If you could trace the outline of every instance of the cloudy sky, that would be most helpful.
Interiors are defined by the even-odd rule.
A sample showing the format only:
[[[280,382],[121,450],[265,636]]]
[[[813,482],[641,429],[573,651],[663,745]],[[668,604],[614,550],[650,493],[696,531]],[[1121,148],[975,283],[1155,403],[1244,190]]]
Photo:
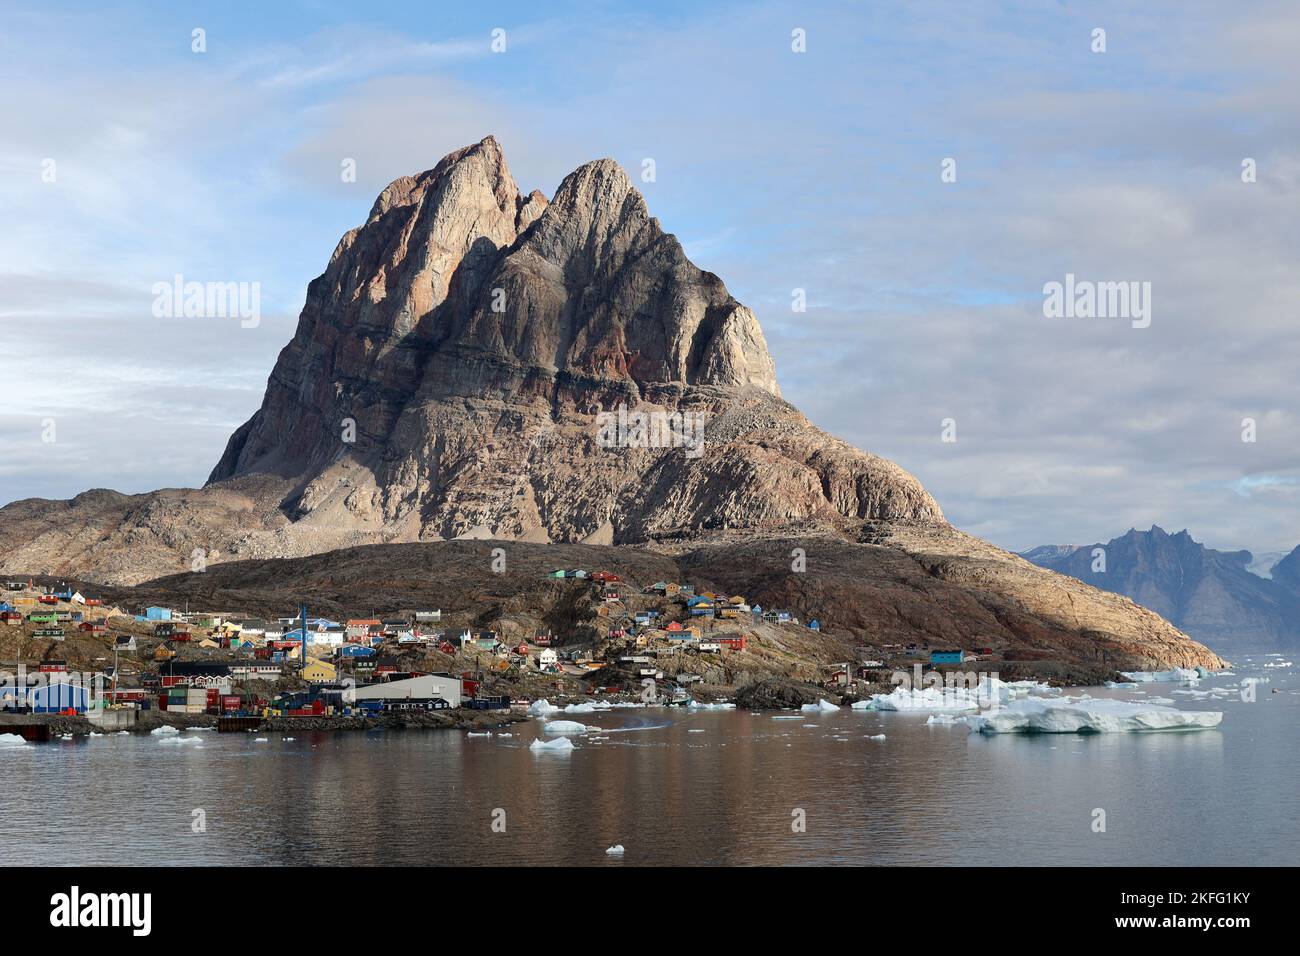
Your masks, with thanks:
[[[654,212],[700,266],[720,275],[763,323],[785,395],[821,426],[918,474],[958,526],[1009,548],[1095,541],[1156,522],[1220,548],[1284,551],[1300,543],[1300,341],[1295,334],[1300,280],[1300,7],[1290,3],[953,3],[635,4],[19,3],[0,11],[0,209],[0,500],[70,496],[93,486],[131,492],[203,483],[231,431],[256,408],[276,353],[289,338],[308,283],[386,183],[493,132],[522,188],[552,192],[565,173],[589,159],[611,155],[637,176],[646,157],[655,159],[656,181],[640,184]],[[188,280],[260,283],[262,321],[154,318],[152,286],[179,273]],[[1150,327],[1122,319],[1044,317],[1044,285],[1072,273],[1082,280],[1151,282]],[[793,289],[806,289],[807,312],[791,309]],[[806,31],[806,53],[792,51],[792,30]],[[1243,418],[1255,420],[1256,442],[1242,442]],[[955,421],[956,441],[943,442],[944,419]],[[495,29],[505,30],[505,52],[491,49]],[[941,177],[945,159],[955,160],[956,182]],[[356,161],[355,183],[340,176],[347,159]]]

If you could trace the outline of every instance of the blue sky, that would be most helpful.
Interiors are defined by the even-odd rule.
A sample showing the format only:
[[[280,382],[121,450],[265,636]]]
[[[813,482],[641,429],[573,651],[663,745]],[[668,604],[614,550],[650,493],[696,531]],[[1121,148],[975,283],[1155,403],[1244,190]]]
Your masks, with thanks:
[[[307,284],[385,184],[491,132],[500,140],[519,186],[551,193],[564,174],[588,159],[612,155],[635,176],[648,156],[656,161],[657,181],[640,185],[653,211],[699,265],[720,275],[763,323],[785,395],[821,426],[918,474],[957,525],[1009,548],[1096,540],[1156,522],[1226,549],[1288,550],[1300,542],[1296,309],[1300,220],[1300,10],[1284,3],[894,3],[819,4],[400,4],[304,3],[8,4],[0,18],[0,77],[7,132],[0,144],[0,329],[1,502],[27,496],[66,497],[93,486],[132,491],[202,483],[232,430],[255,409],[276,354],[291,335]],[[1042,285],[1070,273],[1098,280],[1151,281],[1153,324],[1043,318]],[[191,279],[261,283],[262,324],[153,318],[150,287],[179,273]],[[1241,183],[1242,158],[1257,160],[1258,181]],[[792,289],[807,290],[808,312],[791,312]],[[1245,416],[1257,419],[1257,442],[1239,440]],[[807,53],[790,51],[793,28],[807,30]],[[956,159],[957,182],[940,182],[940,162]],[[956,419],[958,441],[941,443],[941,421]],[[191,52],[193,28],[206,30],[206,53]],[[341,181],[340,163],[356,160],[357,182]],[[493,29],[506,30],[506,52],[491,52]],[[57,422],[57,442],[40,441],[45,419]],[[1095,27],[1106,29],[1106,52],[1091,51]],[[41,182],[43,160],[55,160],[56,182]]]

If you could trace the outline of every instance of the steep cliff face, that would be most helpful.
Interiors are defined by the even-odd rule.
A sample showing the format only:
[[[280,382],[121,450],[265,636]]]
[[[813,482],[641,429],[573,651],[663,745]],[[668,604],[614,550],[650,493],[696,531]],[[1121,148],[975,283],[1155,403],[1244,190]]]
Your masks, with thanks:
[[[272,474],[292,482],[281,509],[294,523],[421,540],[477,535],[545,541],[633,542],[705,529],[744,526],[765,529],[875,517],[941,520],[941,510],[915,479],[900,469],[821,434],[779,396],[773,363],[756,317],[730,295],[720,279],[693,266],[672,234],[665,233],[621,168],[610,159],[588,163],[564,179],[553,200],[521,195],[492,138],[444,158],[432,171],[395,182],[382,193],[364,226],[345,235],[325,273],[311,285],[297,332],[271,374],[263,407],[232,438],[208,484],[250,474]],[[667,441],[601,440],[602,414],[621,410],[703,425],[700,448],[686,449],[667,432]]]

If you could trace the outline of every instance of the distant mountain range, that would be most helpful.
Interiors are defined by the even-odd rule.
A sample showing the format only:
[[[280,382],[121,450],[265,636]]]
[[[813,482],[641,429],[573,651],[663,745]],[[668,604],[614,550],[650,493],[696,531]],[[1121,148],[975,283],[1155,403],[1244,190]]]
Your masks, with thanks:
[[[1122,594],[1162,616],[1194,638],[1222,654],[1268,651],[1286,652],[1300,649],[1300,546],[1274,563],[1257,561],[1250,551],[1225,552],[1207,548],[1194,540],[1186,530],[1171,535],[1156,525],[1144,532],[1133,529],[1109,542],[1086,545],[1043,545],[1020,554],[1039,566],[1074,577],[1098,588]],[[1095,556],[1097,548],[1105,551],[1104,571]],[[1252,572],[1251,567],[1269,572],[1270,578]]]

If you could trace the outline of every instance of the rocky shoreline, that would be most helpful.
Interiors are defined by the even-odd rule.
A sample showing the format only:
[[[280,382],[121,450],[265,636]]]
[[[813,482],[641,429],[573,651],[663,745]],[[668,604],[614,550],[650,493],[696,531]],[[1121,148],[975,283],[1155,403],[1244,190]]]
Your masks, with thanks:
[[[320,732],[441,729],[479,731],[498,728],[529,719],[525,714],[511,710],[453,710],[407,713],[370,717],[275,717],[263,719],[257,730],[272,732]],[[0,714],[0,733],[19,726],[37,724],[48,725],[52,737],[83,737],[120,733],[148,734],[162,727],[172,727],[178,730],[197,729],[216,729],[217,717],[210,715],[185,715],[152,710],[140,712],[135,726],[121,731],[100,729],[84,716],[32,714],[26,715]]]

